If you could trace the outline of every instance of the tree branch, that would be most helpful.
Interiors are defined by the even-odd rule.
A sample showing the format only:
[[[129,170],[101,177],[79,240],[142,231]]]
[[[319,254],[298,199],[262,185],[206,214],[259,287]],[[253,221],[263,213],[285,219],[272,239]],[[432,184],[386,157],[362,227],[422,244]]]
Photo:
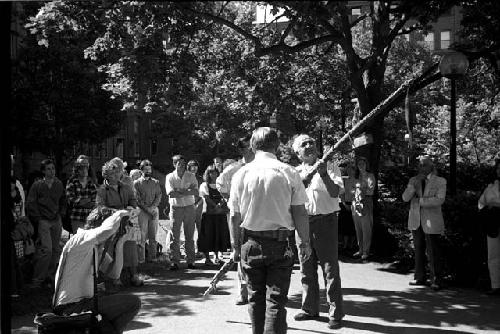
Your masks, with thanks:
[[[367,18],[370,15],[366,14],[364,14],[360,16],[350,24],[351,28],[355,26],[360,22]]]
[[[296,23],[298,19],[297,15],[296,17],[295,15],[292,20],[291,20],[282,34],[280,38],[279,44],[284,44],[284,42],[286,38],[289,34],[293,27]]]

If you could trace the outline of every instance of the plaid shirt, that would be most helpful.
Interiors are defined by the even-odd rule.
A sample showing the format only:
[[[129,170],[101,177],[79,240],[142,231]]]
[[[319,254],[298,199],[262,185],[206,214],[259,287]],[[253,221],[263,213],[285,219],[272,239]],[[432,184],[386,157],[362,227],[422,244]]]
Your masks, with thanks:
[[[85,199],[90,199],[95,201],[97,190],[96,186],[89,178],[86,186],[84,189],[78,178],[74,178],[69,180],[66,189],[66,194],[68,202],[71,208],[70,217],[71,221],[75,221],[85,223],[86,219],[88,215],[92,210],[92,208],[86,208],[79,205],[80,200]]]

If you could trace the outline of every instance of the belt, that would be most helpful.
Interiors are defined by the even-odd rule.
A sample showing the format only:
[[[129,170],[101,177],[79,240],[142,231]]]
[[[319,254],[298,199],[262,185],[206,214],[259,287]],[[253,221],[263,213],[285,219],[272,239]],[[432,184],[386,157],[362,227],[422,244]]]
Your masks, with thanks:
[[[274,239],[279,241],[283,241],[287,240],[287,238],[293,235],[294,235],[294,230],[283,229],[277,230],[252,231],[252,230],[245,229],[244,232],[246,236],[256,238],[270,239]]]
[[[325,214],[309,215],[309,222],[314,221],[318,219],[333,215],[335,214],[335,212],[331,212],[333,213]]]

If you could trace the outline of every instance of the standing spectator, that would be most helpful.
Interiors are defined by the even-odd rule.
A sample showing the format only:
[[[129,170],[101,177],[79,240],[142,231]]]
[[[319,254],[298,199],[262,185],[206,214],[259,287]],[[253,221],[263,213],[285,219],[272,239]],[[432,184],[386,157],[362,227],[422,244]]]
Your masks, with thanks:
[[[158,207],[162,196],[160,182],[156,179],[152,177],[152,163],[148,160],[143,160],[140,164],[140,168],[143,174],[140,178],[133,182],[136,193],[137,200],[140,211],[138,219],[141,231],[142,241],[138,246],[140,250],[139,257],[139,262],[144,262],[145,258],[145,241],[148,240],[148,246],[147,261],[150,262],[156,261],[157,249],[156,237],[159,220],[159,211]]]
[[[104,181],[97,191],[96,202],[96,207],[104,207],[121,210],[130,207],[137,208],[137,201],[133,189],[127,184],[119,180],[123,179],[124,167],[123,161],[120,158],[116,157],[104,164],[102,171]],[[123,249],[124,259],[123,268],[126,277],[130,279],[131,285],[138,286],[144,285],[142,280],[137,273],[138,258],[137,245],[136,241],[128,240],[123,243]]]
[[[218,176],[219,175],[223,172],[223,159],[220,157],[215,157],[213,160],[213,164],[215,168],[218,172]]]
[[[488,185],[488,186],[483,192],[478,202],[478,206],[485,224],[487,224],[487,238],[488,266],[491,283],[491,289],[486,293],[493,295],[500,295],[500,217],[500,158],[495,163],[495,168],[496,178],[494,182]]]
[[[31,288],[39,288],[44,281],[48,279],[53,282],[54,277],[57,264],[61,251],[60,241],[62,230],[62,222],[61,217],[66,213],[66,203],[65,190],[63,184],[55,175],[55,166],[52,160],[46,159],[41,162],[41,170],[44,175],[43,179],[35,182],[30,189],[27,200],[27,209],[30,220],[37,224],[38,235],[36,243],[36,249],[33,278]]]
[[[249,162],[253,161],[255,154],[250,146],[251,135],[244,136],[238,140],[237,147],[242,159],[233,163],[224,168],[223,173],[218,176],[216,182],[217,189],[220,192],[224,199],[229,200],[232,178],[239,169]],[[243,305],[248,304],[248,292],[246,275],[245,274],[240,260],[237,265],[237,272],[238,270],[237,280],[238,296],[236,301],[236,305]],[[227,218],[228,222],[230,222],[230,213],[228,213]]]
[[[203,198],[198,194],[195,194],[195,213],[196,211],[195,218],[195,224],[197,232],[199,237],[200,233],[202,216],[203,212],[204,204]],[[199,165],[197,161],[195,160],[190,160],[187,165],[187,170],[195,175],[196,178],[199,185],[203,184],[203,177],[198,174],[199,169]]]
[[[353,205],[353,217],[359,249],[353,256],[356,257],[360,256],[363,261],[367,261],[370,254],[373,226],[373,198],[376,182],[374,175],[368,171],[368,160],[364,157],[359,157],[356,164],[356,173],[355,177],[357,180],[355,187]]]
[[[140,169],[134,169],[130,171],[130,177],[132,181],[133,182],[140,178],[143,174]]]
[[[302,308],[303,312],[297,314],[294,319],[298,321],[319,319],[320,301],[318,275],[318,261],[322,269],[325,281],[326,295],[329,306],[329,319],[328,328],[333,329],[341,328],[341,321],[344,316],[340,274],[338,260],[338,229],[339,193],[343,186],[341,172],[336,164],[332,173],[328,173],[326,162],[320,161],[316,169],[315,165],[319,158],[315,140],[305,133],[295,138],[293,148],[302,163],[297,168],[306,189],[307,198],[306,207],[309,217],[309,233],[312,251],[311,257],[305,261],[301,261],[302,287],[303,287]]]
[[[198,182],[194,174],[186,170],[186,165],[185,158],[181,155],[175,155],[172,159],[175,170],[167,175],[165,184],[166,192],[169,197],[169,202],[171,209],[170,216],[173,222],[172,233],[172,241],[170,245],[170,249],[172,253],[172,262],[170,270],[178,270],[180,259],[180,235],[181,225],[183,225],[185,238],[186,260],[188,269],[194,269],[195,255],[194,239],[195,217],[196,214],[194,205],[195,201],[195,197],[198,193]]]
[[[223,252],[230,248],[229,229],[228,230],[227,217],[228,210],[226,201],[221,195],[216,186],[217,171],[214,166],[209,166],[204,173],[204,181],[199,188],[199,193],[204,199],[206,203],[206,212],[203,213],[200,233],[198,236],[198,249],[205,254],[205,264],[213,264],[208,253],[212,250],[215,254],[215,263],[219,265],[219,259],[218,252]]]
[[[308,215],[305,206],[307,196],[299,174],[293,167],[279,161],[276,157],[279,140],[276,130],[268,127],[261,127],[254,131],[251,140],[251,147],[256,152],[254,160],[241,168],[233,177],[230,197],[231,219],[231,242],[233,250],[231,257],[236,262],[241,257],[242,265],[247,275],[249,295],[249,312],[254,334],[271,333],[287,333],[286,310],[285,309],[294,259],[289,239],[296,229],[301,261],[306,261],[310,255]],[[239,235],[242,227],[244,238]]]
[[[17,178],[15,175],[14,170],[14,163],[15,165],[14,155],[11,155],[11,176],[15,181],[15,187],[18,189],[22,205],[21,208],[21,214],[22,216],[26,216],[25,205],[26,201],[24,189],[21,183]]]
[[[355,185],[357,182],[355,175],[356,170],[353,164],[348,164],[346,167],[347,176],[343,178],[344,191],[340,195],[341,201],[339,217],[339,233],[343,238],[343,247],[344,251],[353,249],[356,241],[356,235],[352,213],[352,202],[354,201]]]
[[[406,202],[410,201],[410,208],[408,222],[408,227],[412,232],[413,239],[415,250],[415,270],[414,281],[410,281],[410,285],[426,285],[426,273],[425,266],[426,252],[428,257],[431,275],[431,289],[438,290],[442,288],[443,268],[441,256],[440,235],[444,234],[444,222],[441,207],[445,200],[446,192],[446,180],[434,174],[434,163],[429,156],[423,156],[419,158],[419,171],[418,175],[411,178],[402,196],[403,200]]]
[[[72,176],[66,186],[66,195],[68,203],[68,208],[70,212],[71,227],[73,235],[79,228],[83,228],[88,215],[95,206],[95,200],[97,191],[97,187],[92,180],[88,173],[89,169],[89,163],[88,159],[82,158],[86,156],[80,156],[74,163]]]

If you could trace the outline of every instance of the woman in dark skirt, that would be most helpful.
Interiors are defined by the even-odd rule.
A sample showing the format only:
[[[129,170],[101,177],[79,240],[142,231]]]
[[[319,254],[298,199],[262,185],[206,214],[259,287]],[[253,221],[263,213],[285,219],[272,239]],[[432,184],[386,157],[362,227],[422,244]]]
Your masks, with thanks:
[[[205,199],[206,207],[202,216],[200,232],[198,236],[198,250],[204,254],[206,259],[204,264],[213,264],[209,255],[211,251],[215,253],[215,261],[217,264],[220,262],[218,252],[222,252],[227,251],[230,247],[230,243],[229,230],[227,220],[227,215],[228,209],[227,204],[216,187],[216,180],[218,173],[214,166],[209,166],[205,172],[203,177],[204,181],[199,188],[199,195]]]

